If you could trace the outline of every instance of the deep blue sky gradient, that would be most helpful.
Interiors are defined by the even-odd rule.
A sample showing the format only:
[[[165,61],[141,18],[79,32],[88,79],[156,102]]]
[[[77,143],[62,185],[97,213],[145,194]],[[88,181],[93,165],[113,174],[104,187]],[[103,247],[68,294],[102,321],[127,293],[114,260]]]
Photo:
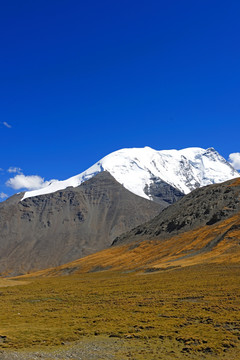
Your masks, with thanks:
[[[64,179],[81,172],[109,153],[120,148],[149,146],[159,150],[195,146],[206,148],[214,146],[226,159],[231,152],[239,152],[240,108],[240,2],[215,0],[187,1],[183,0],[157,1],[116,1],[45,0],[39,1],[13,0],[1,2],[0,21],[0,102],[0,121],[9,123],[12,128],[0,124],[1,143],[1,155],[0,192],[13,193],[3,185],[10,175],[5,172],[11,166],[21,167],[25,175],[37,174],[47,179],[55,178]]]

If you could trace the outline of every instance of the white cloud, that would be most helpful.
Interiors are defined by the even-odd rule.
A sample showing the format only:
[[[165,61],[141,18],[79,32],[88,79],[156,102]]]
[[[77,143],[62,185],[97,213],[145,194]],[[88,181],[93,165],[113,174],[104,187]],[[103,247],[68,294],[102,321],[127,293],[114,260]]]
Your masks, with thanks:
[[[18,167],[9,167],[9,169],[7,171],[10,173],[15,173],[22,174],[22,169]]]
[[[37,175],[34,175],[26,176],[22,174],[19,174],[14,177],[9,179],[6,183],[6,185],[16,190],[22,189],[33,190],[43,188],[50,184],[50,181],[44,181],[44,178],[41,177]]]
[[[8,195],[2,192],[0,192],[0,199],[4,199],[8,197]]]
[[[11,128],[12,126],[6,122],[3,122],[3,125],[8,128]]]
[[[229,156],[229,161],[232,166],[237,170],[240,170],[240,153],[238,152],[236,153],[231,153]]]

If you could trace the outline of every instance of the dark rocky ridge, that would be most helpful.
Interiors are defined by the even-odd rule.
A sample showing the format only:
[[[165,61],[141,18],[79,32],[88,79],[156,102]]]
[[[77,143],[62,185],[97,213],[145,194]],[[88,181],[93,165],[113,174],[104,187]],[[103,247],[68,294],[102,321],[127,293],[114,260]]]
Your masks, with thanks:
[[[155,238],[163,239],[206,225],[212,225],[231,216],[240,211],[240,180],[234,179],[223,183],[211,185],[197,189],[192,192],[177,202],[171,205],[154,218],[146,223],[136,227],[127,233],[116,238],[113,243],[114,245]]]
[[[184,195],[181,191],[175,188],[162,180],[155,177],[152,177],[152,182],[149,186],[145,185],[144,191],[146,194],[152,198],[152,200],[165,206],[165,207],[169,205],[174,203],[182,198]]]
[[[164,201],[161,205],[135,195],[127,190],[121,185],[107,172],[103,172],[76,188],[69,188],[49,194],[30,198],[20,201],[22,194],[16,195],[0,204],[0,272],[15,275],[29,271],[51,267],[66,263],[108,247],[117,236],[152,218],[166,206]]]

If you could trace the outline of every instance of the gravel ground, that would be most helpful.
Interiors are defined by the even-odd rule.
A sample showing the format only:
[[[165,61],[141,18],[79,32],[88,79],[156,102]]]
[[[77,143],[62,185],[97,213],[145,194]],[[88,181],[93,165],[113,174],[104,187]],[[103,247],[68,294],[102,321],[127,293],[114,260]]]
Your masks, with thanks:
[[[155,349],[148,341],[139,343],[139,341],[131,339],[131,341],[117,338],[98,337],[100,338],[94,340],[89,338],[84,340],[52,349],[46,350],[39,349],[34,351],[29,350],[15,351],[6,351],[0,350],[0,360],[66,360],[70,359],[75,360],[155,360],[219,360],[219,356],[211,354],[195,353],[188,354],[177,351],[174,347],[166,348],[163,343],[162,347]],[[234,350],[229,352],[226,354],[222,354],[221,359],[232,360],[239,360],[239,354]]]
[[[37,350],[39,351],[0,351],[0,360],[37,360],[41,359],[50,360],[65,360],[69,359],[80,360],[97,360],[104,359],[108,360],[113,359],[118,359],[117,353],[122,349],[122,343],[120,339],[101,339],[94,341],[83,341],[75,343],[72,345],[60,346],[62,347],[55,350],[47,351]]]

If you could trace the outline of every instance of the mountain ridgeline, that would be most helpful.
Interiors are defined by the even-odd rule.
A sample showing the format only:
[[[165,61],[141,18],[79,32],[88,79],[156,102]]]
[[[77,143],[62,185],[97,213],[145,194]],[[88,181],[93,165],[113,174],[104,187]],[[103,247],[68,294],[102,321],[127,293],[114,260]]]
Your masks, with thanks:
[[[108,171],[115,179],[127,189],[138,196],[159,202],[161,202],[163,197],[168,204],[182,197],[183,194],[187,194],[196,188],[211,184],[223,182],[239,176],[239,173],[214,149],[188,148],[180,150],[166,150],[158,151],[146,146],[145,148],[135,148],[118,150],[108,155],[82,173],[63,181],[54,180],[49,182],[49,185],[39,190],[29,191],[24,194],[24,199],[30,197],[51,193],[69,187],[76,187],[85,181],[104,171]]]

